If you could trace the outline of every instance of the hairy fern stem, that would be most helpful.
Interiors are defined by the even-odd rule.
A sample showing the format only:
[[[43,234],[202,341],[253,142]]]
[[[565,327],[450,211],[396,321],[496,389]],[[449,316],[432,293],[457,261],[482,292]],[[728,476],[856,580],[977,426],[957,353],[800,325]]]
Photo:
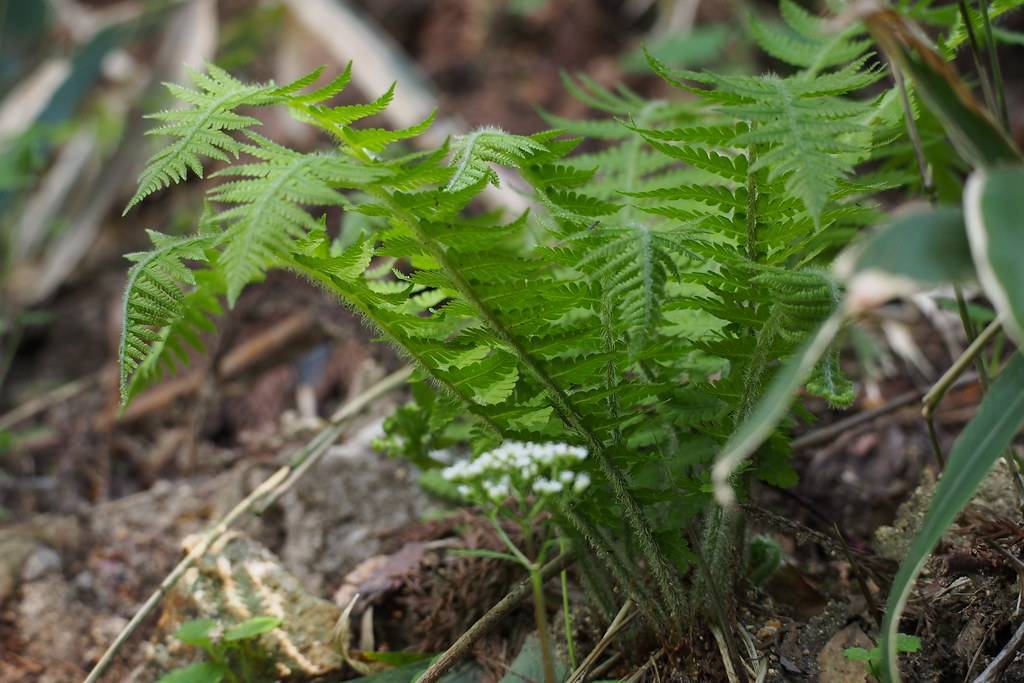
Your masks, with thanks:
[[[358,297],[338,286],[333,279],[318,270],[309,268],[298,262],[288,264],[293,271],[325,288],[343,302],[351,306],[378,330],[396,351],[411,360],[413,364],[424,372],[436,383],[470,410],[471,414],[496,435],[503,436],[501,428],[488,416],[479,412],[477,404],[472,397],[434,371],[421,355],[416,350],[400,343],[398,333]]]
[[[657,632],[664,629],[675,629],[674,621],[666,611],[662,602],[654,598],[647,589],[622,562],[614,549],[588,520],[569,505],[562,505],[560,511],[582,537],[616,582],[636,604],[647,622]]]

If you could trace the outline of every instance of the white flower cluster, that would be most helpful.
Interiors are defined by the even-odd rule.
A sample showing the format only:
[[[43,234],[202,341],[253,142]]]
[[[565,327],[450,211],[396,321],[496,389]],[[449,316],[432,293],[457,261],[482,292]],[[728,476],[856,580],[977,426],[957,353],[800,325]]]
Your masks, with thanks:
[[[541,496],[554,495],[564,492],[582,493],[592,482],[587,472],[576,472],[572,467],[589,455],[585,448],[562,443],[542,443],[506,441],[502,445],[471,460],[459,461],[443,469],[441,473],[446,480],[459,484],[458,491],[464,497],[473,498],[479,494],[493,502],[502,502],[514,494],[527,495],[531,493]]]

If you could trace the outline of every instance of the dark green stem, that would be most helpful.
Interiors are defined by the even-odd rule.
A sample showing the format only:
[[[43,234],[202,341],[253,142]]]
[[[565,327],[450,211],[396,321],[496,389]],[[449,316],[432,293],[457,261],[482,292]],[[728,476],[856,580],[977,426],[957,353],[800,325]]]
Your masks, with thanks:
[[[961,287],[958,285],[954,285],[954,292],[959,314],[968,344],[972,344],[977,337],[978,333],[973,320],[970,316],[968,306]],[[983,389],[987,390],[989,383],[989,376],[983,355],[979,353],[974,359],[979,379]]]
[[[563,515],[574,527],[595,554],[611,572],[613,578],[629,596],[637,606],[653,629],[667,629],[671,622],[659,601],[653,599],[646,589],[622,563],[613,549],[595,528],[581,515],[569,506],[562,506],[561,511]]]
[[[968,40],[969,50],[981,83],[984,98],[989,109],[995,113],[997,105],[988,73],[983,65],[979,43],[976,36],[966,0],[958,0],[958,7],[961,19],[964,23]]]
[[[892,64],[891,69],[895,85],[899,94],[906,128],[912,145],[922,181],[922,189],[925,195],[930,197],[934,203],[935,191],[933,177],[928,165],[921,137],[917,127],[906,86],[904,77],[897,64]]]
[[[989,0],[979,0],[981,11],[983,29],[985,33],[986,42],[996,101],[996,111],[1000,118],[1004,130],[1008,135],[1010,130],[1009,114],[1005,94],[1005,88],[1001,71],[1001,66],[999,62],[989,14]]]
[[[546,683],[555,683],[555,671],[554,666],[552,644],[549,632],[546,605],[543,589],[543,582],[538,565],[534,564],[529,567],[530,577],[532,587],[535,617]]]
[[[755,173],[752,167],[756,161],[756,152],[754,147],[749,147],[747,154],[748,163],[747,168],[747,181],[746,185],[747,193],[746,227],[747,231],[746,244],[746,250],[747,258],[751,261],[757,261],[757,198],[758,194]]]

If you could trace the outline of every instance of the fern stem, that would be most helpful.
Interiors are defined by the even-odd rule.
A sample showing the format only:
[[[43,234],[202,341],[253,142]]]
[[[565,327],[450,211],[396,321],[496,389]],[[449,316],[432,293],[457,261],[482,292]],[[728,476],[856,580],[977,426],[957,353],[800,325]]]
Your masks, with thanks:
[[[769,352],[782,318],[782,310],[780,306],[775,305],[756,337],[755,347],[743,379],[743,390],[739,406],[734,418],[734,428],[738,428],[751,413],[760,397],[770,359]]]
[[[989,75],[982,62],[980,46],[974,28],[969,9],[965,0],[958,0],[958,7],[960,15],[965,27],[970,53],[980,80],[983,94],[986,104],[991,111],[996,111],[996,101]]]
[[[682,590],[670,564],[658,547],[644,513],[628,489],[628,484],[622,472],[612,461],[603,443],[587,425],[583,417],[563,390],[525,347],[505,326],[482,300],[449,257],[445,250],[423,231],[417,219],[392,202],[396,214],[414,234],[421,245],[440,266],[451,280],[454,287],[477,312],[494,334],[517,358],[543,389],[548,399],[565,423],[583,438],[612,487],[616,500],[622,508],[626,519],[649,563],[656,581],[674,617],[681,618]]]
[[[698,594],[708,591],[717,592],[713,587],[707,584],[708,576],[714,577],[726,589],[722,599],[730,602],[722,608],[732,610],[733,589],[738,578],[745,530],[743,516],[738,507],[716,506],[705,515],[701,531],[702,560],[707,566],[709,574],[702,572],[695,586]],[[770,359],[770,350],[782,315],[780,306],[774,306],[768,318],[757,335],[754,351],[743,379],[743,390],[738,408],[735,415],[734,425],[737,429],[751,414],[760,397]],[[727,624],[721,623],[723,630],[727,629]]]
[[[325,287],[341,300],[348,303],[379,330],[398,351],[412,360],[416,366],[422,369],[436,382],[465,405],[472,415],[483,422],[487,427],[500,436],[505,436],[499,426],[488,416],[480,411],[480,406],[467,394],[442,376],[435,372],[412,345],[401,344],[398,333],[374,313],[373,309],[359,298],[335,283],[330,277],[315,269],[309,268],[298,262],[292,261],[287,266],[294,271]]]
[[[615,592],[611,582],[615,579],[609,579],[608,570],[597,563],[604,561],[596,557],[594,553],[580,553],[578,565],[582,587],[588,601],[596,610],[605,621],[610,622],[614,616],[615,612],[614,604]],[[582,539],[581,547],[587,545],[585,539]],[[575,529],[569,532],[579,536]]]
[[[618,397],[612,389],[617,385],[618,377],[614,363],[610,360],[605,366],[605,388],[609,390],[609,394],[606,400],[610,417],[617,425],[620,413]],[[604,294],[601,301],[602,338],[605,352],[611,352],[615,346],[614,331],[612,325],[613,305]],[[619,433],[617,428],[614,432],[614,438],[618,439]]]
[[[988,0],[979,0],[986,41],[992,79],[995,92],[996,108],[1005,132],[1009,134],[1010,130],[1009,115],[1005,94],[1005,89],[991,25]]]
[[[914,116],[903,74],[898,65],[891,63],[891,69],[895,85],[900,97],[904,117],[904,121],[914,152],[916,161],[922,180],[922,191],[934,200],[934,192],[933,177],[925,155],[923,144]]]
[[[613,578],[636,604],[652,628],[661,629],[669,627],[671,620],[659,601],[655,600],[646,589],[627,568],[597,529],[583,516],[578,513],[570,506],[564,505],[560,507],[562,515],[569,521],[611,573]]]
[[[757,187],[755,173],[753,169],[756,159],[756,152],[753,145],[747,151],[748,164],[747,169],[747,181],[746,186],[747,192],[746,227],[747,231],[746,240],[746,248],[747,258],[751,261],[757,261]]]
[[[635,132],[629,144],[626,156],[626,167],[622,178],[626,195],[634,191],[638,175],[637,170],[640,152],[643,146],[643,138]],[[642,129],[648,125],[649,115],[661,104],[657,101],[650,101],[637,114],[635,118],[635,126]],[[628,223],[632,220],[634,208],[632,202],[626,204],[623,210],[623,220]]]

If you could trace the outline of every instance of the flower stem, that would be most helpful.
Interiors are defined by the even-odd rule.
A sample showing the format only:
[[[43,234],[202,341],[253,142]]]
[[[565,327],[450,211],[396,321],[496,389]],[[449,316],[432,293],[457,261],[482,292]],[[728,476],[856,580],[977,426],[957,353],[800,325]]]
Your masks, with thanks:
[[[533,590],[535,618],[541,652],[545,678],[545,683],[555,683],[555,676],[554,663],[551,639],[549,633],[546,606],[543,591],[543,581],[541,577],[540,568],[535,564],[530,564],[530,578]]]
[[[573,622],[570,608],[568,590],[568,580],[567,571],[563,569],[560,575],[563,616],[567,652],[570,666],[573,670],[577,667],[573,634]],[[562,546],[562,552],[566,552],[564,540]]]

